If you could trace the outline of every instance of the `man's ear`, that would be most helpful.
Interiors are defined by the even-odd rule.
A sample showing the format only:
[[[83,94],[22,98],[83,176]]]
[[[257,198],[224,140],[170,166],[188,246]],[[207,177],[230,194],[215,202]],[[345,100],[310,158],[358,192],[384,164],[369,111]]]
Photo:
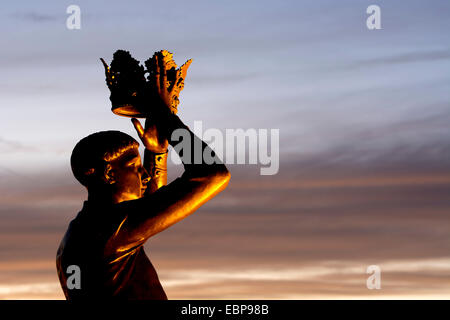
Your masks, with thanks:
[[[112,167],[108,162],[105,167],[103,177],[104,181],[109,184],[113,184],[117,181],[115,181],[114,173],[112,169]]]
[[[89,168],[91,169],[87,169],[84,173],[84,175],[88,177],[94,174],[95,170],[94,168]]]

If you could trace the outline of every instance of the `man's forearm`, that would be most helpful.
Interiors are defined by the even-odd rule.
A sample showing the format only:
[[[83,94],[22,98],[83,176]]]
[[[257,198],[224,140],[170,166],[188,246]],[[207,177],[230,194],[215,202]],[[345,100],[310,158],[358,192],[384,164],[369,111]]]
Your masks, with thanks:
[[[163,132],[153,120],[152,118],[147,118],[145,124],[145,130],[149,130],[147,134],[150,136],[145,140],[147,144],[144,143],[146,147],[144,153],[144,157],[143,166],[149,175],[150,179],[145,194],[146,195],[152,194],[161,187],[167,184],[167,162],[168,150],[167,139],[163,138],[164,136]]]
[[[228,172],[225,166],[212,149],[203,141],[199,138],[180,120],[178,116],[172,114],[168,116],[167,131],[169,144],[177,151],[183,163],[185,170],[192,173],[197,172],[203,174],[210,172],[215,172],[219,171]],[[178,140],[181,136],[183,141]],[[189,141],[184,141],[185,138]],[[208,159],[205,158],[207,154]]]
[[[164,127],[169,138],[169,144],[178,149],[175,130],[181,129],[184,137],[188,138],[190,143],[184,143],[184,148],[178,151],[185,168],[184,174],[167,185],[160,188],[153,193],[136,200],[121,202],[115,206],[116,213],[114,217],[121,217],[117,222],[117,230],[108,241],[105,248],[105,255],[112,255],[114,260],[119,255],[142,244],[149,238],[188,216],[226,187],[230,178],[230,174],[224,164],[220,161],[207,144],[194,135],[181,121],[176,115],[169,115]],[[201,157],[201,161],[195,158],[195,149],[197,145],[201,145],[201,151],[213,155],[213,162],[207,161]]]
[[[202,175],[219,172],[226,172],[227,170],[221,161],[215,154],[213,150],[204,142],[192,133],[192,132],[177,116],[170,113],[160,114],[158,125],[158,132],[166,131],[163,134],[179,154],[185,168],[187,174],[195,174]],[[167,184],[167,160],[168,152],[159,153],[155,153],[145,148],[144,157],[144,167],[150,176],[150,180],[145,195],[152,194],[161,187]],[[209,161],[205,162],[204,154],[209,155]],[[176,139],[183,136],[181,143]],[[182,132],[175,132],[180,129]]]

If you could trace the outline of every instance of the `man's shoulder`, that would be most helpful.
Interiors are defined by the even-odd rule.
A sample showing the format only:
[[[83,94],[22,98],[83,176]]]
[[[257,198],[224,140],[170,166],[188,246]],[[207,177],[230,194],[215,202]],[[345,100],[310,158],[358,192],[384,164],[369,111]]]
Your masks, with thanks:
[[[71,220],[61,241],[58,251],[58,255],[61,256],[65,252],[67,252],[75,246],[82,245],[82,239],[87,236],[87,234],[83,227],[83,223],[80,219],[80,213],[78,213],[76,217]]]
[[[109,208],[98,208],[94,206],[91,206],[85,201],[83,207],[74,218],[70,221],[60,246],[60,250],[67,251],[80,251],[84,252],[94,250],[102,250],[111,233],[115,230],[114,223],[108,215],[101,211]]]

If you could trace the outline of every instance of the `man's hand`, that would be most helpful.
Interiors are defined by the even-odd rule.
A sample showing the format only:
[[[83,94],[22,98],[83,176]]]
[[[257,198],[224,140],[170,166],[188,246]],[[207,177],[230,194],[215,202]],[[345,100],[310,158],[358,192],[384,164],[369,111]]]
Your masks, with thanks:
[[[175,114],[177,113],[177,109],[179,102],[179,95],[184,86],[184,80],[186,77],[187,71],[192,61],[191,59],[185,62],[179,69],[175,70],[174,79],[168,80],[168,72],[167,67],[171,68],[172,71],[176,66],[173,61],[174,60],[169,61],[169,66],[167,66],[162,52],[156,52],[154,58],[153,72],[151,82],[153,85],[152,89],[154,90],[154,102],[158,105],[156,111],[160,108],[167,110]]]
[[[184,79],[191,61],[190,59],[176,71],[174,81],[169,81],[167,78],[166,62],[161,52],[157,52],[154,57],[154,70],[151,81],[153,93],[152,95],[152,103],[154,106],[150,117],[146,119],[145,130],[138,120],[134,118],[131,120],[136,130],[146,149],[154,153],[163,153],[167,152],[168,146],[167,131],[166,129],[168,117],[171,113],[176,113],[176,103],[173,102],[178,100],[178,96],[184,85]]]
[[[164,130],[159,130],[157,124],[150,118],[147,117],[145,131],[141,124],[136,118],[132,118],[131,120],[137,132],[139,137],[146,148],[148,150],[154,153],[166,153],[168,149],[168,141],[162,132]]]

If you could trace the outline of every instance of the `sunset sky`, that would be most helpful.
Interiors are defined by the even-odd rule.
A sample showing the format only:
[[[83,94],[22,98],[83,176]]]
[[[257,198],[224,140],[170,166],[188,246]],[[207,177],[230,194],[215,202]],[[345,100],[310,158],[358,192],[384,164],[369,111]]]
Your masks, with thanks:
[[[178,115],[191,127],[195,120],[202,120],[204,129],[280,129],[280,172],[273,176],[260,176],[260,165],[229,165],[232,177],[228,188],[187,219],[149,240],[145,249],[156,268],[169,299],[348,299],[450,298],[450,25],[450,2],[446,0],[424,1],[351,0],[341,1],[72,1],[0,2],[0,112],[0,299],[64,299],[56,274],[55,255],[68,224],[80,210],[87,194],[71,173],[69,158],[75,143],[88,134],[103,130],[120,130],[138,138],[129,119],[113,115],[100,57],[110,62],[116,49],[127,49],[141,62],[162,48],[172,52],[178,65],[192,57]],[[66,29],[66,8],[73,3],[81,7],[81,30]],[[366,267],[377,264],[381,269],[381,290],[366,289]],[[368,30],[366,8],[372,4],[380,5],[382,30]],[[181,174],[181,168],[170,165],[170,180]]]

